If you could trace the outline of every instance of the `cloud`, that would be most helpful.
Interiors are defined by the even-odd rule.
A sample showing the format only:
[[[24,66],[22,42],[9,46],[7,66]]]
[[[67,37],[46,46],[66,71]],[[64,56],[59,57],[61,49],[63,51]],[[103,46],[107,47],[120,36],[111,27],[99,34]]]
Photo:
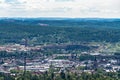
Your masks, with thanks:
[[[21,17],[52,17],[50,16],[55,17],[120,17],[120,8],[119,10],[120,5],[120,1],[118,0],[0,0],[0,16],[3,17],[1,16],[14,17],[18,16]]]
[[[76,0],[54,0],[57,2],[69,2],[74,1]]]

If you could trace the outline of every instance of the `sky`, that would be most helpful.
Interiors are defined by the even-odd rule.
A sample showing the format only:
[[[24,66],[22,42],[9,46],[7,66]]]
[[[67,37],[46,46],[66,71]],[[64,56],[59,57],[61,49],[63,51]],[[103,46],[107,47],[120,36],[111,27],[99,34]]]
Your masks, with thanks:
[[[120,0],[0,0],[0,17],[63,17],[80,18],[120,18]]]

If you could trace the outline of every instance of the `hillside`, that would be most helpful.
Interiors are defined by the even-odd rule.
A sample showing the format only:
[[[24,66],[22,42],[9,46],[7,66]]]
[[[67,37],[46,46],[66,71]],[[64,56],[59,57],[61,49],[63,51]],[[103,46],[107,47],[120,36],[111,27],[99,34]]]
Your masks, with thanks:
[[[28,38],[31,40],[36,41],[34,42],[38,44],[49,43],[59,43],[76,42],[104,42],[102,41],[109,42],[119,42],[120,34],[120,19],[85,19],[87,18],[79,19],[66,19],[68,18],[63,19],[59,19],[39,18],[30,18],[32,19],[26,18],[28,19],[22,18],[2,18],[4,19],[0,19],[0,44],[11,43],[19,43],[23,40],[22,39],[27,37]]]

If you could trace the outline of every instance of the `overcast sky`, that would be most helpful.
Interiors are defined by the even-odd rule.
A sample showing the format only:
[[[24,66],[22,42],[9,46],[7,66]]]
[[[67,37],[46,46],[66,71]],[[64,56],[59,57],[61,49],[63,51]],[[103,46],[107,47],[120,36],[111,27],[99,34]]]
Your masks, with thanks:
[[[0,0],[0,17],[73,17],[80,18],[80,17],[84,18],[88,17],[93,18],[91,17],[108,18],[120,18],[120,0]]]

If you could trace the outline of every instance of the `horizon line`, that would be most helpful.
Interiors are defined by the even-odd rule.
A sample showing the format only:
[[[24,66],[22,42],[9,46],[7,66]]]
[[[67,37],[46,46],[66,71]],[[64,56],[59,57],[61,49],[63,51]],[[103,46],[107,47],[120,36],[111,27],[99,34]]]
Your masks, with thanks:
[[[58,19],[56,18],[61,19],[66,19],[64,18],[73,19],[120,19],[120,17],[0,17],[1,18],[29,18],[27,19],[32,18],[47,18],[56,19],[54,18]]]

